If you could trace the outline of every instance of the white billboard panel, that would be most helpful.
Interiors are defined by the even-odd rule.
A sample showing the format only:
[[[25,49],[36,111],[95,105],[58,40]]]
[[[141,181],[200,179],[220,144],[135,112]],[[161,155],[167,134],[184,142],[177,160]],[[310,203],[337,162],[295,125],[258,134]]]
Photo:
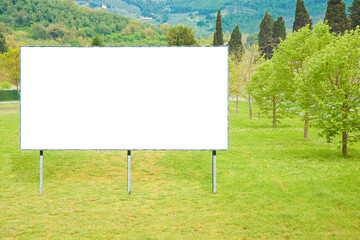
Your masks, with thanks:
[[[228,47],[21,47],[21,150],[228,150]]]

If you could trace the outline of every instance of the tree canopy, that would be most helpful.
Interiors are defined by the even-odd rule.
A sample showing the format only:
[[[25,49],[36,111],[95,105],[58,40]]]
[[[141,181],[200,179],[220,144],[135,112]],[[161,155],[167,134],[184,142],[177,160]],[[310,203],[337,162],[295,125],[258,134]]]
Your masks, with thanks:
[[[8,51],[8,49],[4,33],[3,33],[0,28],[0,53],[3,53]]]
[[[259,43],[259,47],[262,53],[266,59],[271,59],[271,58],[273,54],[273,50],[275,45],[273,37],[273,19],[271,15],[267,10],[260,24],[260,28],[258,41]]]
[[[311,30],[312,26],[312,20],[308,11],[305,6],[304,1],[305,0],[297,0],[296,5],[295,16],[293,26],[293,31],[296,31],[304,27],[309,24]]]
[[[166,39],[167,37],[168,42],[168,46],[186,46],[197,45],[198,43],[195,36],[196,34],[195,30],[194,30],[190,27],[191,28],[186,28],[188,27],[181,25],[179,25],[175,27],[170,27]]]
[[[218,9],[216,21],[215,31],[214,36],[213,45],[216,46],[220,46],[224,45],[223,35],[222,26],[221,12],[220,9]]]
[[[240,60],[243,54],[244,50],[242,42],[242,36],[240,31],[238,25],[236,25],[232,32],[230,41],[229,42],[229,51],[230,55],[236,59],[236,60]]]
[[[346,14],[345,9],[345,3],[340,0],[329,0],[327,3],[327,7],[325,15],[324,21],[327,21],[328,25],[331,27],[330,31],[335,33],[338,34],[343,34],[345,31],[350,29],[350,22]]]
[[[280,42],[280,41],[285,39],[286,37],[286,32],[285,23],[282,17],[283,16],[279,16],[275,22],[274,21],[273,28],[273,37],[275,46],[277,46]]]
[[[354,0],[352,4],[348,9],[350,13],[350,15],[351,29],[355,30],[358,25],[359,27],[360,23],[360,0]]]
[[[92,39],[91,46],[104,46],[104,45],[99,36],[97,35]]]

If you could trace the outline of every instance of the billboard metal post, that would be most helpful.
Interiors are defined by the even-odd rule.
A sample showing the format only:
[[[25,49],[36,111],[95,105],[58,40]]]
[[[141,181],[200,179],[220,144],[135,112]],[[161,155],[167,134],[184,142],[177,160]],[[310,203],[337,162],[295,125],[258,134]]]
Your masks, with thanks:
[[[212,181],[213,193],[216,194],[216,151],[212,151]]]
[[[131,192],[131,185],[130,187],[131,181],[131,151],[127,151],[127,161],[128,169],[127,178],[127,182],[128,194],[132,193]]]
[[[43,152],[41,149],[40,154],[40,194],[44,193],[43,192]]]

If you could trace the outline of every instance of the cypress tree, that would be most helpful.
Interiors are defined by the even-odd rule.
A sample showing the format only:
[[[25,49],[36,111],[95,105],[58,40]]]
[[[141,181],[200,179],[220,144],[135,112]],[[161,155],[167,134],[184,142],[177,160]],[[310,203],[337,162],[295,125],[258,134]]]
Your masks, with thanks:
[[[351,30],[352,29],[356,30],[356,26],[360,25],[360,0],[354,0],[352,4],[352,6],[348,7],[348,9],[350,13]]]
[[[272,17],[271,14],[266,11],[266,13],[263,18],[260,24],[259,39],[258,38],[259,46],[262,55],[264,55],[266,59],[271,59],[273,54],[274,45],[273,32],[273,22],[274,22]]]
[[[96,35],[92,40],[91,45],[92,46],[104,46],[104,45],[99,37],[99,36]]]
[[[8,51],[8,48],[6,42],[5,36],[0,29],[0,53],[3,53]]]
[[[308,24],[310,25],[310,29],[312,29],[312,19],[311,19],[308,11],[305,6],[304,1],[305,0],[297,0],[295,13],[295,17],[293,25],[293,31],[296,31],[304,27]]]
[[[350,29],[350,22],[346,14],[345,9],[345,3],[340,0],[329,0],[327,4],[326,15],[325,13],[325,18],[324,20],[329,22],[327,24],[331,27],[330,32],[333,32],[337,34],[343,34],[345,31]]]
[[[214,35],[213,44],[215,46],[220,46],[224,45],[223,35],[222,28],[222,24],[220,8],[219,10],[218,8],[217,17],[215,31]]]
[[[232,57],[233,55],[236,60],[240,60],[243,54],[244,50],[242,42],[242,38],[241,33],[239,29],[238,25],[236,25],[232,32],[230,41],[229,42],[229,52]]]
[[[275,22],[274,21],[273,28],[273,37],[275,45],[276,46],[280,43],[280,39],[284,40],[286,37],[286,32],[285,23],[282,17],[283,16],[279,16]]]

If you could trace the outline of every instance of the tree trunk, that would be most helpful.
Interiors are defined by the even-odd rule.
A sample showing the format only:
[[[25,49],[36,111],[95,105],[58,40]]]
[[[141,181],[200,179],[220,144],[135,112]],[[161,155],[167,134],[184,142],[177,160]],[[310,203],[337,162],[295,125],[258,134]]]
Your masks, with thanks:
[[[252,106],[251,98],[251,94],[249,92],[249,119],[253,119]]]
[[[347,155],[347,144],[348,136],[348,132],[344,131],[343,133],[342,131],[342,155],[345,156]]]
[[[305,120],[304,135],[304,139],[308,139],[308,127],[309,119],[309,115],[306,111],[305,116]]]
[[[236,97],[236,113],[239,113],[238,106],[238,94]]]
[[[276,104],[275,97],[273,97],[273,127],[276,127]]]

